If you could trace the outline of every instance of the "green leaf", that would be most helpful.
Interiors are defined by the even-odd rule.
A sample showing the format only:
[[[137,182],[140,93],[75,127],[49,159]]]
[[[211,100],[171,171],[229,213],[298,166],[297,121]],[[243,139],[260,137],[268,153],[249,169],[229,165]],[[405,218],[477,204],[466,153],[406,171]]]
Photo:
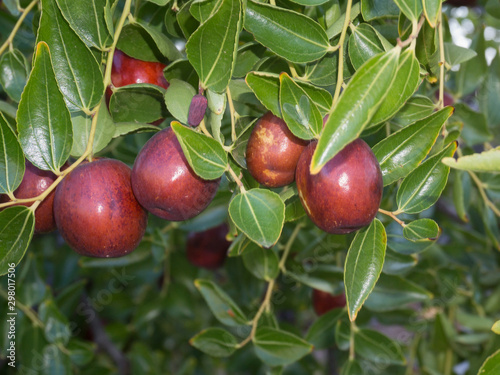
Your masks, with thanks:
[[[45,326],[44,330],[47,341],[51,343],[59,343],[65,345],[68,343],[71,333],[68,321],[65,315],[61,313],[61,312],[55,304],[53,300],[47,299],[39,306],[39,316]]]
[[[381,123],[388,120],[393,116],[401,109],[414,93],[417,89],[421,81],[420,78],[420,67],[412,49],[409,49],[401,54],[397,74],[390,88],[388,89],[391,94],[387,96],[373,117],[369,126],[370,127]]]
[[[167,116],[165,101],[165,89],[156,85],[144,83],[123,86],[115,89],[110,99],[109,110],[112,117],[115,122],[135,122],[148,123],[156,121]]]
[[[147,1],[155,4],[160,6],[164,6],[170,2],[170,0],[147,0]]]
[[[377,312],[396,310],[407,304],[417,302],[425,302],[430,300],[434,297],[430,292],[418,285],[400,276],[384,275],[383,273],[369,298],[366,300],[365,307],[373,311],[379,311]]]
[[[414,97],[410,98],[402,108],[391,121],[392,122],[402,127],[404,127],[426,117],[427,117],[433,113],[435,106],[431,99],[427,97],[419,95],[415,95]]]
[[[168,89],[165,93],[165,101],[167,108],[172,115],[180,122],[184,124],[188,123],[189,108],[191,103],[192,98],[196,95],[196,90],[188,83],[177,79],[173,79],[168,83],[170,84]]]
[[[387,250],[386,248],[386,253],[383,270],[384,274],[395,275],[404,275],[412,268],[417,264],[417,260],[414,256],[401,254],[396,252],[390,248],[389,244]]]
[[[411,255],[415,254],[420,253],[429,248],[434,242],[428,241],[422,241],[414,242],[407,240],[404,236],[403,229],[398,223],[394,222],[387,227],[388,247],[395,252],[399,254],[406,255]]]
[[[0,212],[0,275],[5,275],[10,267],[9,265],[13,263],[16,265],[21,261],[33,236],[35,220],[33,211],[23,206],[16,206],[7,208]]]
[[[341,16],[326,30],[327,36],[330,39],[334,38],[339,35],[341,34],[343,27],[345,16],[345,14]],[[352,6],[350,14],[350,21],[352,22],[357,17],[358,17],[361,11],[360,3],[358,2]]]
[[[70,114],[65,104],[63,96],[59,89],[51,62],[51,57],[47,43],[40,42],[37,46],[34,62],[34,66],[20,102],[17,114],[17,123],[20,143],[27,158],[39,169],[57,172],[69,157],[72,145],[72,131]]]
[[[258,247],[258,245],[249,239],[243,234],[241,234],[232,242],[228,251],[228,256],[231,257],[240,256],[243,252],[248,251],[250,251],[256,247]]]
[[[342,268],[329,264],[318,264],[309,272],[296,266],[292,271],[287,271],[287,275],[300,282],[314,289],[317,289],[332,294],[338,294],[339,292],[337,286],[343,279],[343,275]]]
[[[128,134],[136,133],[151,132],[156,132],[162,130],[158,126],[141,123],[130,122],[132,123],[119,123],[115,124],[113,138],[116,138]]]
[[[341,375],[364,375],[363,370],[359,362],[354,359],[350,359],[343,367],[341,373]]]
[[[171,126],[181,146],[185,156],[194,172],[200,177],[207,180],[213,180],[221,177],[227,167],[228,161],[227,154],[219,142],[201,133],[195,131],[176,122],[172,122]]]
[[[332,111],[327,121],[312,158],[311,169],[312,174],[318,173],[324,165],[349,143],[356,139],[367,125],[386,96],[394,78],[398,62],[400,49],[396,48],[389,52],[377,55],[364,64],[353,76]]]
[[[56,0],[64,17],[71,27],[88,46],[103,50],[113,41],[106,25],[104,10],[106,6],[107,0],[91,0],[90,5],[88,0]],[[91,4],[91,9],[88,8]]]
[[[246,9],[245,23],[244,25],[246,30],[253,34],[256,40],[278,55],[292,62],[299,63],[305,63],[317,60],[323,56],[330,48],[327,35],[318,23],[306,16],[296,12],[282,8],[252,1],[248,1]]]
[[[67,348],[70,352],[69,355],[72,362],[78,366],[84,366],[88,364],[94,357],[97,348],[96,344],[81,340],[75,339],[70,339],[69,344],[68,342]]]
[[[460,69],[456,77],[456,84],[459,97],[471,94],[483,81],[489,69],[487,64],[485,52],[486,48],[486,43],[483,30],[477,29],[470,48],[474,50],[477,54],[476,57],[460,65]]]
[[[419,18],[422,11],[422,5],[421,0],[395,0],[393,1],[397,4],[401,11],[410,21],[417,22]]]
[[[238,343],[236,339],[232,334],[221,328],[209,328],[204,330],[195,336],[190,340],[190,344],[201,351],[213,357],[227,357],[231,355],[235,352]]]
[[[285,206],[279,195],[269,190],[263,189],[254,189],[242,192],[234,197],[229,206],[229,213],[231,218],[239,229],[249,237],[253,241],[266,248],[273,246],[279,239],[283,227],[284,221]]]
[[[335,332],[335,342],[339,349],[341,350],[345,350],[349,349],[350,345],[350,325],[346,322],[342,320],[338,320],[336,325]]]
[[[421,212],[432,206],[439,198],[447,183],[449,172],[449,167],[440,162],[444,157],[451,156],[455,153],[457,146],[456,142],[453,142],[440,152],[428,159],[418,167],[404,179],[397,192],[397,197],[398,211],[413,214]]]
[[[361,0],[361,11],[364,21],[370,21],[374,19],[392,17],[397,17],[400,13],[399,9],[393,0]]]
[[[335,85],[337,80],[338,58],[338,53],[328,53],[320,59],[314,62],[307,64],[304,76],[305,80],[306,79],[311,83],[318,86],[328,86]]]
[[[435,241],[440,236],[441,230],[438,225],[434,220],[426,218],[422,218],[411,222],[407,224],[403,229],[403,234],[405,238],[413,242],[428,241]]]
[[[25,160],[23,152],[18,140],[15,134],[9,125],[2,113],[0,111],[0,194],[8,194],[15,191],[22,181],[25,169]]]
[[[495,334],[500,335],[500,320],[499,320],[495,322],[491,329]]]
[[[387,366],[389,364],[403,365],[407,363],[400,347],[397,343],[381,333],[377,331],[366,329],[360,329],[354,332],[354,341],[355,353],[375,363],[382,363]]]
[[[295,3],[306,6],[315,6],[323,4],[329,1],[330,0],[291,0]]]
[[[439,13],[441,9],[441,0],[422,0],[423,10],[426,18],[428,22],[431,26],[433,28],[435,28],[438,21]]]
[[[478,95],[481,112],[485,114],[488,121],[489,126],[493,128],[495,125],[500,124],[500,57],[498,53],[491,63],[488,70],[488,75]]]
[[[43,362],[41,368],[42,370],[41,375],[65,375],[70,374],[72,370],[70,358],[66,354],[62,353],[56,344],[52,344],[45,347],[42,354]]]
[[[27,81],[29,72],[28,72],[26,59],[22,53],[18,50],[14,49],[14,50],[5,52],[0,60],[0,83],[7,94],[14,102],[19,102],[22,93]]]
[[[319,111],[314,103],[304,90],[291,79],[285,72],[280,75],[280,103],[283,119],[293,134],[299,138],[309,140],[319,135],[322,129],[323,120]]]
[[[182,54],[177,49],[172,41],[165,35],[153,27],[139,22],[135,22],[124,25],[117,44],[118,48],[131,57],[145,61],[158,62],[164,62],[165,59],[172,61],[182,58]]]
[[[306,334],[305,339],[313,345],[315,349],[325,349],[331,346],[334,339],[335,326],[340,319],[345,313],[343,308],[336,308],[324,314],[317,319],[311,326]]]
[[[258,246],[255,246],[242,253],[243,262],[248,271],[252,273],[257,278],[268,282],[276,278],[279,274],[279,259],[275,251],[271,249],[265,249]]]
[[[279,366],[289,364],[298,360],[312,351],[313,346],[299,337],[288,332],[266,327],[258,328],[253,340],[255,351],[257,355],[262,361],[270,366]]]
[[[482,152],[483,153],[477,153],[460,157],[457,160],[451,157],[447,157],[443,158],[442,162],[446,165],[455,169],[471,171],[482,172],[500,172],[500,148],[497,148]]]
[[[251,72],[247,74],[245,81],[247,84],[254,93],[259,101],[276,116],[281,117],[281,112],[279,99],[280,89],[280,80],[277,74],[257,72]],[[332,102],[332,98],[328,91],[314,86],[299,80],[293,80],[301,89],[305,91],[308,97],[312,100],[319,110],[322,116],[329,112]]]
[[[104,92],[103,78],[99,64],[90,50],[71,28],[62,15],[55,0],[42,0],[42,13],[38,35],[37,42],[45,42],[50,48],[55,75],[61,91],[65,97],[67,105],[72,109],[90,109],[100,102]]]
[[[201,83],[204,88],[209,88],[216,92],[222,93],[226,88],[231,78],[236,58],[237,48],[243,15],[242,8],[240,0],[222,0],[222,4],[215,14],[203,23],[191,36],[186,45],[187,57],[199,75]]]
[[[203,1],[194,1],[190,7],[190,12],[196,20],[197,19],[202,24],[215,14],[219,9],[222,3],[222,0],[205,0]]]
[[[493,135],[489,129],[485,114],[475,111],[467,105],[463,103],[455,104],[454,120],[462,122],[464,124],[461,135],[462,140],[468,145],[473,146],[482,143],[490,141],[493,139]]]
[[[195,281],[195,285],[201,293],[213,314],[220,322],[228,326],[239,326],[247,324],[248,320],[245,315],[234,301],[221,289],[211,281],[207,280],[197,279]]]
[[[351,63],[357,71],[364,63],[377,54],[384,52],[384,49],[382,43],[378,37],[374,28],[370,25],[366,23],[362,23],[354,29],[349,39],[348,51]]]
[[[495,375],[499,373],[500,369],[500,350],[497,351],[487,358],[481,367],[478,373],[478,375]]]
[[[478,55],[476,51],[466,48],[458,46],[452,43],[444,43],[445,59],[446,63],[450,65],[450,68],[456,65],[458,65],[474,58]],[[438,55],[439,49],[435,54]]]
[[[394,133],[377,144],[373,147],[373,151],[379,162],[382,171],[384,186],[388,185],[407,175],[411,171],[423,160],[430,150],[438,136],[440,130],[453,111],[453,107],[445,107],[445,108]]]
[[[358,232],[355,237],[348,251],[345,263],[345,268],[344,281],[346,293],[346,299],[349,315],[351,321],[355,320],[360,309],[372,291],[381,273],[383,266],[387,242],[387,238],[384,226],[378,219],[374,219],[370,226]]]
[[[85,153],[92,123],[92,117],[82,112],[75,112],[70,116],[72,117],[73,135],[73,145],[71,153],[72,156],[79,157]],[[98,113],[95,135],[93,145],[93,154],[97,153],[106,147],[115,135],[116,127],[112,120],[106,107],[102,106]]]

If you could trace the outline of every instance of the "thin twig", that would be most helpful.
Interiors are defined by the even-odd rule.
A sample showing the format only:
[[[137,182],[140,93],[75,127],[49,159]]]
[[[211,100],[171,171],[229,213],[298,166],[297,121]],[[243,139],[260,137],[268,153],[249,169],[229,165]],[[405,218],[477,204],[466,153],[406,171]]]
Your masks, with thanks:
[[[6,48],[12,45],[13,40],[26,17],[32,9],[38,2],[38,0],[33,0],[23,11],[21,15],[16,23],[9,36],[2,46],[0,48],[0,55],[2,55]]]

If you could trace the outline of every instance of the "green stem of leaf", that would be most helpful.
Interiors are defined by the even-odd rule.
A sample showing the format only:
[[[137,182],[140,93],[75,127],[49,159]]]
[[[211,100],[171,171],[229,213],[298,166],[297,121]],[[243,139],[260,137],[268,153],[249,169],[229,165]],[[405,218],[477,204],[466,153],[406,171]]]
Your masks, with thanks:
[[[285,263],[287,259],[292,246],[299,232],[303,225],[302,223],[299,223],[294,229],[285,247],[285,249],[281,258],[279,265],[280,270],[284,273],[286,273]]]
[[[235,110],[234,105],[229,87],[228,86],[226,91],[227,95],[227,98],[230,111],[231,125],[231,138],[233,144],[237,139],[236,134],[236,116],[237,114]]]
[[[354,321],[351,321],[350,337],[349,342],[350,340],[349,351],[349,358],[350,360],[354,360],[355,358],[355,347],[354,336],[357,329],[357,327]]]
[[[444,40],[443,36],[442,13],[442,9],[440,9],[439,14],[438,36],[439,38],[440,60],[439,63],[440,67],[439,90],[439,96],[438,109],[444,108],[444,87],[445,67],[445,63]],[[444,132],[446,131],[444,127]]]
[[[404,228],[406,225],[403,221],[398,218],[397,219],[397,215],[401,213],[400,211],[396,211],[392,212],[381,209],[378,210],[378,211],[383,214],[390,217]]]
[[[229,173],[236,183],[240,189],[243,194],[244,192],[245,194],[246,190],[241,180],[236,174],[229,164],[228,165],[228,169],[227,169]]]
[[[15,25],[9,36],[2,46],[0,48],[0,57],[6,49],[7,47],[11,47],[13,40],[17,33],[24,20],[29,13],[38,2],[38,0],[33,0],[24,10]]]

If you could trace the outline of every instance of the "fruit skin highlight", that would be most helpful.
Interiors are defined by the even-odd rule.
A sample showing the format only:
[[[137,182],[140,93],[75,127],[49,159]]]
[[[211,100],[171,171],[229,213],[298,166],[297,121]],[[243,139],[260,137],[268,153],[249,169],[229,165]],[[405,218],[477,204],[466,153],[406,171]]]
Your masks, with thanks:
[[[346,298],[344,293],[333,295],[329,293],[320,290],[314,289],[312,295],[312,301],[313,307],[317,315],[320,316],[336,308],[341,308],[345,307],[346,303]]]
[[[135,161],[132,171],[132,187],[135,195],[140,204],[147,210],[158,217],[171,221],[183,221],[194,217],[200,213],[207,207],[214,197],[220,184],[220,178],[215,180],[205,180],[197,176],[188,163],[174,132],[169,127],[155,134],[145,145],[139,153]]]
[[[297,166],[296,179],[300,199],[306,212],[311,219],[320,229],[333,234],[345,234],[350,233],[370,224],[376,215],[380,205],[383,189],[383,182],[379,163],[369,146],[362,139],[357,139],[346,146],[315,175],[311,175],[310,170],[311,161],[317,142],[313,142],[305,149],[300,158]]]
[[[131,172],[130,168],[121,161],[103,158],[87,163],[81,164],[68,174],[57,187],[54,202],[54,213],[57,226],[62,236],[71,248],[81,255],[95,257],[118,257],[128,254],[138,246],[145,232],[147,224],[147,213],[140,205],[133,194],[130,180]]]
[[[227,241],[226,236],[229,230],[228,225],[224,223],[224,224],[215,227],[202,232],[198,232],[190,233],[187,238],[186,249],[186,255],[189,261],[195,266],[212,270],[223,266],[231,242]]]
[[[45,191],[58,177],[53,172],[39,169],[26,160],[25,165],[25,173],[21,183],[14,192],[14,196],[18,199],[25,199],[37,197]],[[53,212],[53,205],[55,192],[53,191],[40,203],[35,212],[35,233],[40,234],[52,232],[56,229],[56,225]],[[0,195],[0,203],[5,203],[11,201],[7,195]],[[21,203],[12,206],[22,205],[29,207],[35,202]],[[68,165],[66,164],[60,169],[65,170]]]
[[[300,155],[309,142],[298,138],[292,134],[284,121],[268,111],[261,119],[259,119],[250,136],[246,150],[246,160],[249,173],[263,186],[272,188],[285,186],[293,182],[295,178],[295,171]]]

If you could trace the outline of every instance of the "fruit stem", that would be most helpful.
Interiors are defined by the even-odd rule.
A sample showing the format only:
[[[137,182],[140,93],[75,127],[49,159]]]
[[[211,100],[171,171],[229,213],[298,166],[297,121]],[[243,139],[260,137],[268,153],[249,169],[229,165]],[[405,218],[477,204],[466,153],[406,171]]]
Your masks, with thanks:
[[[286,273],[286,270],[285,263],[287,259],[290,252],[292,246],[300,230],[303,226],[303,223],[299,223],[295,228],[286,244],[283,254],[279,263],[279,269],[284,273]]]
[[[440,66],[439,99],[438,104],[438,109],[444,108],[444,87],[445,65],[445,61],[444,40],[443,36],[442,17],[442,8],[439,11],[439,17],[438,34],[439,38],[440,60],[439,64]]]
[[[347,3],[344,23],[338,45],[339,56],[338,63],[338,73],[337,80],[334,97],[333,99],[332,106],[329,113],[331,114],[336,103],[339,97],[343,81],[343,67],[344,43],[346,35],[350,22],[350,16],[352,4],[352,0],[348,0]]]
[[[229,164],[228,163],[227,170],[236,183],[240,189],[243,194],[244,192],[245,194],[246,190],[241,180],[236,174]]]
[[[390,217],[404,228],[406,225],[402,220],[398,219],[396,215],[402,212],[397,211],[393,212],[392,212],[384,210],[379,208],[379,212]]]
[[[205,124],[204,119],[202,120],[201,121],[199,125],[199,129],[201,129],[203,133],[207,136],[211,138],[213,138],[211,134],[208,131]]]
[[[402,48],[407,46],[410,45],[410,48],[414,49],[416,45],[416,41],[417,39],[422,26],[426,18],[422,15],[418,23],[414,22],[413,21],[412,30],[412,34],[405,41],[401,41],[398,37],[397,40],[397,45]]]
[[[6,48],[11,46],[14,38],[23,22],[26,17],[32,9],[38,2],[38,0],[33,0],[24,10],[15,25],[12,31],[7,39],[4,43],[0,48],[0,54],[1,56],[6,49]]]
[[[227,94],[227,98],[230,111],[231,123],[231,135],[232,143],[233,143],[237,140],[236,133],[236,123],[235,119],[236,117],[236,113],[230,90],[228,85],[226,92]]]

